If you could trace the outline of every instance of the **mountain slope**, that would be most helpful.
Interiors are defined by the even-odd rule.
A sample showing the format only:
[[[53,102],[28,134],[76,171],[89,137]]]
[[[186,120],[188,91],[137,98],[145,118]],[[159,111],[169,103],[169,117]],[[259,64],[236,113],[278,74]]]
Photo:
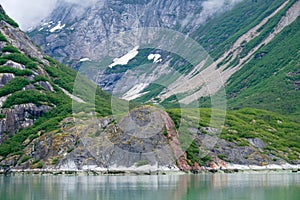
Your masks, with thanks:
[[[258,165],[264,167],[275,164],[282,168],[290,167],[287,163],[299,164],[300,160],[299,133],[300,128],[296,117],[289,117],[262,110],[244,109],[228,112],[225,122],[220,124],[224,115],[224,110],[205,109],[191,109],[185,108],[164,110],[151,106],[141,106],[117,99],[102,91],[94,84],[78,73],[47,56],[5,15],[4,11],[0,9],[1,18],[0,25],[0,40],[1,53],[0,74],[1,115],[0,124],[0,167],[6,170],[10,168],[18,170],[42,168],[49,171],[92,170],[108,173],[113,173],[129,171],[147,171],[190,170],[202,170],[206,167],[227,169],[233,164],[248,165]],[[219,123],[211,123],[216,119],[220,119]]]
[[[88,96],[81,95],[76,98],[69,94],[73,92],[74,83],[77,73],[69,68],[62,65],[47,56],[23,33],[18,29],[16,25],[5,13],[1,7],[0,37],[1,56],[1,84],[0,88],[1,102],[1,124],[0,139],[1,149],[0,154],[5,156],[10,153],[21,151],[23,147],[22,142],[28,137],[32,139],[37,137],[45,132],[55,129],[60,121],[66,117],[72,115],[72,97],[78,105],[83,104],[88,105],[91,101]],[[101,117],[110,114],[110,95],[98,90],[95,101],[101,108],[96,108],[95,110]],[[87,91],[93,90],[92,84],[88,81],[83,79],[83,88]],[[25,128],[32,127],[29,129]]]
[[[289,36],[296,33],[298,29],[297,23],[300,5],[298,0],[255,1],[246,0],[242,1],[230,1],[222,4],[224,8],[221,13],[210,12],[205,2],[185,1],[176,1],[165,3],[158,1],[132,3],[126,2],[120,3],[113,1],[104,4],[100,4],[84,7],[74,4],[68,4],[61,2],[59,7],[44,21],[52,23],[46,25],[42,24],[28,34],[51,55],[66,63],[70,63],[77,69],[81,70],[92,80],[105,90],[124,99],[144,102],[161,103],[165,106],[175,106],[181,104],[195,104],[199,99],[208,98],[219,91],[220,96],[224,95],[224,85],[226,90],[229,106],[231,108],[247,106],[266,109],[284,114],[299,114],[299,107],[290,96],[299,95],[297,88],[298,81],[297,76],[293,76],[284,85],[283,80],[289,79],[286,74],[297,74],[297,67],[288,67],[287,64],[292,58],[296,63],[297,41]],[[134,33],[136,27],[151,27],[168,28],[175,31],[166,33],[173,36],[169,41],[166,36],[158,42],[153,39],[138,35],[128,36],[131,29]],[[200,56],[196,59],[188,54],[195,54],[192,49],[190,40],[181,38],[180,32],[186,34],[199,43],[198,52]],[[135,56],[125,64],[117,64],[110,68],[115,58],[130,56],[130,52],[136,52]],[[295,43],[282,58],[277,54],[287,48],[283,43]],[[114,34],[123,32],[126,37],[114,40]],[[273,83],[281,83],[280,88],[286,87],[285,91],[274,89]],[[253,88],[264,86],[266,92],[264,97],[260,96],[262,90]],[[276,105],[269,102],[276,102],[283,94],[289,98],[283,99]],[[269,58],[273,56],[284,61],[279,64]],[[159,36],[160,32],[152,32],[146,29],[152,37]],[[50,31],[58,22],[62,24],[54,31]],[[146,12],[150,6],[158,13]],[[106,19],[108,12],[112,14],[113,20]],[[83,31],[83,24],[88,25],[89,30]],[[276,65],[270,71],[266,67],[272,65]],[[193,8],[190,14],[185,8]],[[63,15],[71,11],[72,15]],[[111,58],[102,58],[105,54]],[[276,71],[276,77],[270,75]],[[157,56],[156,61],[150,57]],[[182,53],[182,48],[188,52]]]
[[[300,17],[293,24],[282,31],[282,33],[275,37],[273,41],[270,44],[263,47],[255,54],[253,59],[248,63],[229,80],[227,88],[227,93],[229,97],[229,104],[238,107],[249,107],[264,108],[286,114],[292,114],[300,116],[300,105],[296,100],[300,98],[299,85],[299,51],[300,45],[298,41],[300,30]]]

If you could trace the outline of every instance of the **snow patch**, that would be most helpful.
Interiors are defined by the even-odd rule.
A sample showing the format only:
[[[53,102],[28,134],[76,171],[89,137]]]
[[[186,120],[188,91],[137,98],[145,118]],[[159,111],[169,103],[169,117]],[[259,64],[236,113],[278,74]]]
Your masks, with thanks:
[[[128,101],[133,100],[147,93],[148,92],[140,93],[140,92],[150,84],[143,83],[139,83],[141,84],[138,84],[133,87],[122,96],[122,100],[123,99]]]
[[[125,55],[119,58],[116,58],[114,59],[112,64],[108,66],[111,68],[117,65],[127,65],[129,61],[136,57],[137,56],[139,52],[138,51],[139,46],[137,46],[132,50],[130,51]]]
[[[58,30],[60,30],[64,28],[65,26],[65,24],[62,25],[60,20],[57,25],[54,27],[50,29],[51,34],[52,33]]]
[[[42,24],[42,26],[46,26],[50,24],[53,24],[53,21],[49,21],[51,22],[46,22]]]
[[[92,61],[88,58],[82,58],[81,57],[80,62]]]
[[[157,63],[162,62],[161,55],[159,54],[149,54],[148,59],[149,60],[153,60],[153,63]]]

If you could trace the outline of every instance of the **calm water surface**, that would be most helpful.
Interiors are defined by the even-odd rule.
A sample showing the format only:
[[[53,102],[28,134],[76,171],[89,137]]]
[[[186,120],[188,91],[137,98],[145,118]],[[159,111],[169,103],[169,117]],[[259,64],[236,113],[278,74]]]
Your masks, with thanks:
[[[0,200],[14,199],[19,200],[25,199],[36,200],[80,199],[87,200],[144,200],[189,200],[199,200],[203,199],[220,200],[218,199],[260,200],[264,199],[269,200],[300,200],[300,173],[259,173],[255,174],[217,174],[195,175],[136,176],[14,176],[8,177],[0,176]]]

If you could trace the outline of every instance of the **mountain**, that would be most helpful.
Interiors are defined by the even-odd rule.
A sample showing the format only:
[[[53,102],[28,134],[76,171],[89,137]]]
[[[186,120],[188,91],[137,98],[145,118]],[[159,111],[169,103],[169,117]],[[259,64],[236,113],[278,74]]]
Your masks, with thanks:
[[[81,74],[46,55],[39,47],[34,44],[26,34],[19,29],[17,24],[5,14],[4,10],[0,6],[0,46],[1,50],[0,65],[0,96],[1,100],[0,119],[0,173],[11,170],[25,170],[42,169],[48,171],[60,171],[80,170],[107,173],[124,173],[128,171],[139,172],[179,170],[229,169],[237,165],[242,166],[256,165],[262,168],[273,166],[284,168],[289,168],[290,164],[299,164],[300,145],[298,116],[289,116],[259,109],[247,108],[229,110],[225,116],[226,110],[206,108],[174,108],[164,109],[160,106],[142,104],[121,100],[103,91]],[[160,52],[160,56],[174,57],[168,52]],[[144,50],[147,56],[154,50],[149,48]],[[88,75],[91,71],[85,69],[80,71]],[[176,58],[176,64],[186,61]],[[295,74],[288,74],[290,78]],[[158,55],[153,55],[153,60]],[[110,68],[114,70],[119,68]]]
[[[178,1],[169,2],[163,1],[103,1],[84,7],[77,4],[68,3],[61,1],[53,12],[40,26],[29,32],[30,36],[50,55],[84,73],[92,80],[103,89],[123,99],[144,102],[160,103],[165,106],[183,104],[188,104],[196,106],[209,104],[215,94],[223,98],[231,109],[246,107],[253,107],[286,114],[300,115],[299,105],[295,100],[299,95],[298,83],[297,50],[299,44],[296,40],[298,32],[299,14],[299,2],[295,0],[222,1],[218,4],[204,1]],[[115,58],[119,58],[119,62],[114,62]]]

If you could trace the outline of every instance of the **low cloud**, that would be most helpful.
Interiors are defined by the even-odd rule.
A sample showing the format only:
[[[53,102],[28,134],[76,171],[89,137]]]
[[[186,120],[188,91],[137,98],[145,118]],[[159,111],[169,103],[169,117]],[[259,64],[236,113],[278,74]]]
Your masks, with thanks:
[[[64,1],[70,3],[78,4],[84,6],[88,6],[98,1],[99,0],[25,0],[0,0],[0,3],[3,7],[9,16],[10,16],[20,25],[21,29],[26,30],[27,30],[31,27],[33,27],[38,24],[41,20],[49,15],[55,7],[56,4],[60,1]]]
[[[43,18],[49,15],[50,13],[54,8],[57,1],[58,0],[25,0],[27,1],[21,0],[0,0],[0,2],[3,7],[9,16],[11,16],[15,21],[19,23],[21,29],[26,30],[32,26],[34,26]]]
[[[221,11],[227,10],[234,6],[236,4],[244,0],[207,0],[202,3],[202,5],[203,9],[202,14],[203,15],[207,18],[208,17],[210,17]]]

